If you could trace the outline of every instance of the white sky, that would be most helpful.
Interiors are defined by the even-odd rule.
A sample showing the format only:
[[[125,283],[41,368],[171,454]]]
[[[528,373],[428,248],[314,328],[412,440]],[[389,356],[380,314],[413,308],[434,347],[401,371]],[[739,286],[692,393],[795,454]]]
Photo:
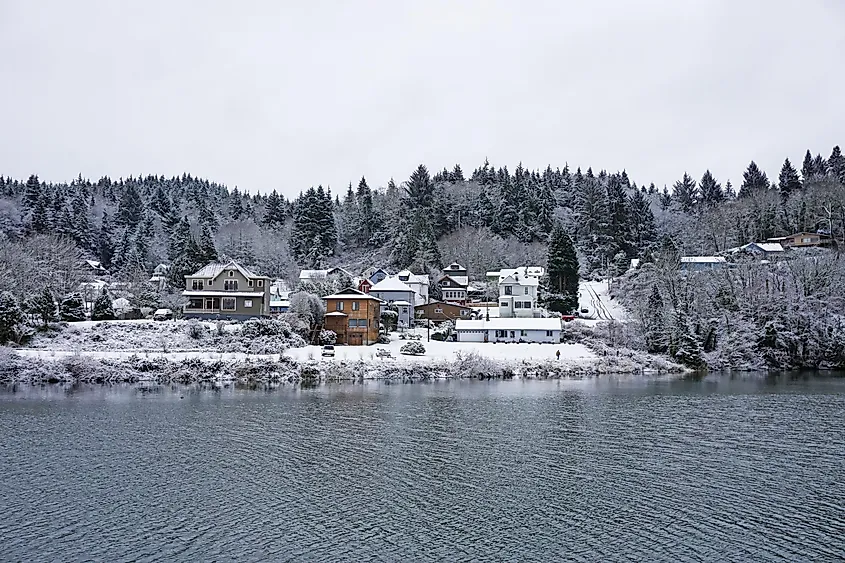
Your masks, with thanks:
[[[541,168],[548,164],[627,170],[634,181],[671,184],[687,170],[698,179],[708,166],[722,183],[729,177],[737,186],[748,160],[755,159],[774,179],[786,155],[798,166],[807,147],[828,157],[833,144],[845,144],[845,1],[841,0],[533,1],[226,1],[94,1],[0,0],[0,174],[24,178],[35,172],[48,181],[70,180],[80,172],[87,177],[190,173],[254,192],[276,189],[289,196],[319,182],[338,191],[364,174],[373,186],[406,179],[420,161],[435,170],[459,162],[467,174],[488,156],[492,164]]]

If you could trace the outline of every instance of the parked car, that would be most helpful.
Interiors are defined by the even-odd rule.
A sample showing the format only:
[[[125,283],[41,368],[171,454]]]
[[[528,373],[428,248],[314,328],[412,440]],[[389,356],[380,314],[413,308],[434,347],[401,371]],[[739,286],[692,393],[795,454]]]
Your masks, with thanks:
[[[324,356],[334,357],[335,355],[335,349],[333,345],[325,345],[322,349],[321,355]]]
[[[164,321],[173,319],[173,311],[169,309],[159,309],[154,312],[153,316],[153,320],[158,321]]]

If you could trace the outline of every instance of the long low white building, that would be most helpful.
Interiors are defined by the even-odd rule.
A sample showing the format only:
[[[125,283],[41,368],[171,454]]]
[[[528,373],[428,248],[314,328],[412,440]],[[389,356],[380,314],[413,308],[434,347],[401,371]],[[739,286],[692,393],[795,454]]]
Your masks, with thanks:
[[[559,343],[561,339],[561,320],[557,318],[492,318],[488,320],[457,320],[454,324],[458,342],[520,342]]]

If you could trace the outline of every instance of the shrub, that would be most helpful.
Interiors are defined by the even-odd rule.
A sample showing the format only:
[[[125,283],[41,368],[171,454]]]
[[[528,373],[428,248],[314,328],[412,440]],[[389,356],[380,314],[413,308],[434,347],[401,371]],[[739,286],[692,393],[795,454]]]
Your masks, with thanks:
[[[100,296],[95,300],[92,313],[92,320],[115,320],[115,315],[112,304],[112,300],[106,288],[104,288]]]
[[[447,337],[447,335],[441,332],[434,332],[430,334],[430,336],[431,340],[440,341],[445,341]]]
[[[82,296],[78,293],[72,293],[64,297],[60,304],[60,317],[62,321],[73,322],[84,321],[86,317]]]
[[[407,355],[425,355],[425,348],[421,343],[417,342],[408,342],[400,348],[400,353]]]
[[[390,310],[386,310],[381,313],[381,320],[385,327],[386,331],[395,331],[397,327],[398,319],[398,312]]]
[[[318,338],[320,344],[325,345],[334,345],[337,340],[337,336],[334,331],[322,329],[320,333]]]
[[[276,319],[251,319],[244,322],[241,332],[244,337],[249,338],[255,338],[263,336],[278,336],[291,337],[293,333],[292,328],[288,322]]]
[[[189,321],[186,327],[186,332],[189,337],[196,340],[202,339],[205,335],[205,327],[198,322],[198,321],[194,319]]]
[[[8,292],[3,292],[0,296],[0,343],[15,338],[16,334],[15,330],[18,325],[23,322],[24,318],[23,314],[17,302],[12,294]]]
[[[377,340],[378,345],[379,344],[388,344],[392,341],[391,340],[389,336],[385,334],[380,334]]]

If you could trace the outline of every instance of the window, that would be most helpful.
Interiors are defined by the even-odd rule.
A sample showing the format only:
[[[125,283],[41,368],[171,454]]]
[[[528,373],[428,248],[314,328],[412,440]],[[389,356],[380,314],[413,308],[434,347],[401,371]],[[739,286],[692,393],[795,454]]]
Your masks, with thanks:
[[[813,240],[809,237],[805,237],[800,241],[803,243],[811,243],[812,241]]]
[[[442,314],[443,313],[443,309],[441,308],[435,308],[434,311],[434,313],[438,314]]]
[[[524,337],[527,336],[527,331],[525,330],[521,330],[520,332],[520,336]]]
[[[208,287],[211,287],[213,284],[213,280],[209,279],[207,283]]]
[[[196,291],[199,290],[203,290],[204,286],[203,280],[199,280],[195,279],[193,280],[192,281],[192,290]]]
[[[523,303],[523,308],[526,309],[531,309],[532,307],[532,303],[531,301],[527,301]]]
[[[247,308],[252,308],[253,306],[253,301],[250,299],[246,300],[244,300],[244,307]]]
[[[362,328],[367,329],[367,319],[349,319],[348,324],[349,328]]]
[[[344,303],[343,301],[339,301],[337,302],[336,303],[336,311],[343,311],[344,309]]]
[[[402,314],[407,314],[408,312],[408,308],[406,307],[402,307]]]
[[[501,307],[507,308],[508,307],[508,303],[506,302],[501,302],[500,304],[500,308]]]
[[[503,330],[496,330],[495,333],[496,338],[502,338],[507,337],[507,332]]]
[[[254,280],[248,280],[248,287],[253,287],[254,282],[252,281]]]
[[[228,276],[230,277],[234,277],[234,272],[233,270],[229,270],[228,272]]]
[[[505,286],[504,289],[504,294],[507,295],[512,295],[513,293],[512,289],[513,290],[512,286]]]
[[[510,338],[515,338],[515,331],[510,331]]]
[[[203,310],[203,298],[193,298],[188,301],[187,309],[192,310]]]
[[[263,288],[264,286],[264,280],[257,280],[257,287],[259,288]]]
[[[546,336],[548,337],[552,337],[553,335],[553,331],[549,330],[546,331]]]
[[[232,297],[223,297],[222,300],[222,311],[236,311],[236,299]]]
[[[514,308],[517,309],[521,309],[522,307],[522,302],[517,301],[515,302],[514,303]]]
[[[352,304],[352,311],[356,311],[360,310],[360,302],[356,301],[353,301]]]
[[[224,290],[227,291],[237,291],[238,289],[238,280],[224,280]]]
[[[468,315],[468,311],[464,310],[461,310],[460,315],[463,317]]]
[[[524,295],[529,295],[529,289],[528,287],[524,287]]]

